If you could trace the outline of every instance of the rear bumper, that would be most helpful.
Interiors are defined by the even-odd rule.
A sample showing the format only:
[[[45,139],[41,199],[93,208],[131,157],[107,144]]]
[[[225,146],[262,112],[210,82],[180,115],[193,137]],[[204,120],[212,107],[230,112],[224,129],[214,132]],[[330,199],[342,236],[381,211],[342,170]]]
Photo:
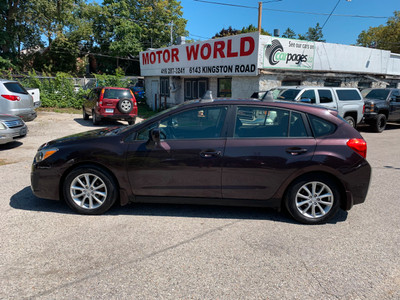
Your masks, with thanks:
[[[26,113],[22,113],[16,114],[26,122],[34,120],[37,116],[37,113],[34,111]]]
[[[367,196],[368,191],[370,183],[371,175],[371,167],[368,162],[365,160],[358,166],[357,170],[348,174],[344,175],[344,181],[346,182],[345,187],[345,201],[343,201],[342,206],[343,209],[347,210],[351,209],[353,205],[364,203]]]

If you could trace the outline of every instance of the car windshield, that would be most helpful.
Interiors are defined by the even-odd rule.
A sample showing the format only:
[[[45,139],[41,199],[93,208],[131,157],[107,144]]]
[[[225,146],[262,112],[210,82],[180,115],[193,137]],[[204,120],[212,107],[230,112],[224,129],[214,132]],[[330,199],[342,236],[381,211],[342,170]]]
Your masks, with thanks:
[[[390,90],[380,89],[373,89],[366,95],[365,96],[366,99],[371,99],[386,100],[389,94]]]
[[[19,83],[17,82],[7,82],[9,83],[4,83],[4,85],[7,89],[8,91],[21,94],[28,94],[28,93],[24,87]]]
[[[300,90],[298,89],[273,89],[271,90],[273,99],[278,100],[294,101],[297,95],[299,94]]]
[[[120,89],[105,89],[104,95],[104,99],[116,99],[131,98],[130,90]]]

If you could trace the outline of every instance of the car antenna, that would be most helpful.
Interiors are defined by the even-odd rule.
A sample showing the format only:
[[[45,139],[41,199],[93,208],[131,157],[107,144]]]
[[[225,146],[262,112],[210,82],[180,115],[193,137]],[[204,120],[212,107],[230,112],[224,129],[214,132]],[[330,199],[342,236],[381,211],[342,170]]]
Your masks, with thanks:
[[[204,102],[212,102],[214,100],[212,96],[212,92],[211,90],[207,90],[201,98],[201,100],[199,101]]]

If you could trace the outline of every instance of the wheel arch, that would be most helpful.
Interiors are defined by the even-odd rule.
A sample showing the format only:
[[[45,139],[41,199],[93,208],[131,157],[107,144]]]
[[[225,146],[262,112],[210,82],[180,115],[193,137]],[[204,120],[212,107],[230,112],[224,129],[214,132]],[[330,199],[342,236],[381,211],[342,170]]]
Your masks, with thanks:
[[[101,171],[105,172],[112,178],[116,185],[117,197],[117,201],[119,201],[121,205],[127,204],[129,202],[127,194],[125,190],[121,190],[119,181],[118,179],[112,171],[108,168],[100,163],[92,162],[80,162],[70,166],[65,170],[60,178],[59,185],[59,197],[65,201],[64,197],[63,196],[63,186],[66,178],[69,173],[74,170],[78,168],[85,167],[90,167],[95,168]]]
[[[333,174],[326,171],[310,171],[299,175],[291,179],[285,186],[284,190],[282,194],[281,209],[286,209],[286,203],[287,195],[291,187],[297,182],[304,179],[309,178],[319,178],[324,177],[328,178],[334,182],[338,186],[340,197],[340,208],[347,210],[352,207],[352,199],[349,199],[348,195],[347,195],[345,186],[343,182],[338,179],[338,177]]]

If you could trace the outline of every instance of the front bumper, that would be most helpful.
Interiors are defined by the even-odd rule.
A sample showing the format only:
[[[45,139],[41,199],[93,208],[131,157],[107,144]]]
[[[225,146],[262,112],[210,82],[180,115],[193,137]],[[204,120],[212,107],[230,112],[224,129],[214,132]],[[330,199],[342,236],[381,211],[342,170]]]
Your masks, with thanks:
[[[27,127],[25,124],[24,126],[16,128],[11,128],[3,130],[0,130],[0,144],[4,144],[15,141],[15,140],[20,139],[25,137],[28,131]]]

